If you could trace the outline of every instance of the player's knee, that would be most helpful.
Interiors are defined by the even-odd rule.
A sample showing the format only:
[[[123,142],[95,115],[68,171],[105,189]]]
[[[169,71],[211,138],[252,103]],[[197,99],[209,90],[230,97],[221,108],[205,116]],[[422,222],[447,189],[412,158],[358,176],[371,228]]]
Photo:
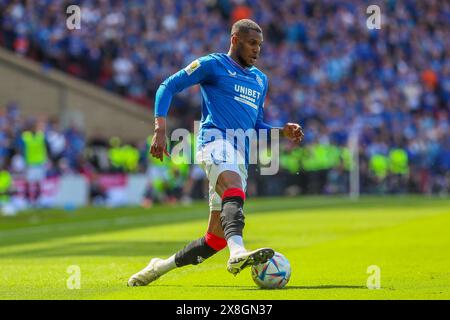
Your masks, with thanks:
[[[220,194],[221,194],[223,198],[226,191],[232,189],[242,189],[242,185],[241,178],[239,174],[233,171],[224,171],[219,175],[216,186],[216,191]]]

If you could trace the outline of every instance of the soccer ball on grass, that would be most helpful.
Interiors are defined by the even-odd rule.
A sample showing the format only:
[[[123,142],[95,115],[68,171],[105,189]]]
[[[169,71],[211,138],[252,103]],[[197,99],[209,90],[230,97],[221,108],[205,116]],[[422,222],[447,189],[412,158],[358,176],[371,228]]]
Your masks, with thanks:
[[[280,289],[286,286],[290,278],[291,274],[291,267],[289,262],[284,255],[278,252],[275,252],[274,256],[269,260],[265,263],[252,266],[251,269],[251,274],[254,281],[260,288],[269,289]]]

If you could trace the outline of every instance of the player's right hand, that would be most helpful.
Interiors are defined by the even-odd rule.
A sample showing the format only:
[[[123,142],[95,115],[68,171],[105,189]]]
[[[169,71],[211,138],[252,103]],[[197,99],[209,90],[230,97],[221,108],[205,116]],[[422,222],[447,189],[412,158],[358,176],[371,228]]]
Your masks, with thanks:
[[[286,137],[290,140],[295,143],[300,143],[303,139],[304,135],[302,127],[299,124],[295,123],[286,123],[286,124],[282,130],[285,137]]]
[[[163,132],[155,131],[155,133],[152,139],[152,142],[150,150],[150,154],[154,157],[158,159],[162,162],[163,160],[164,154],[169,157],[171,157],[170,156],[167,150],[166,141],[166,137],[165,132]]]

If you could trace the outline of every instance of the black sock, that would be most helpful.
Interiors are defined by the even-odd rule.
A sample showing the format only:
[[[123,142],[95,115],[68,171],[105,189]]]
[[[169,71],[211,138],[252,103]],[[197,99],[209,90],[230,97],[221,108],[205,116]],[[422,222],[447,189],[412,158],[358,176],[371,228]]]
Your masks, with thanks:
[[[196,265],[202,262],[217,253],[218,251],[207,245],[206,242],[205,237],[201,238],[193,241],[183,248],[183,249],[176,253],[175,258],[175,264],[180,267],[192,264],[192,265]]]
[[[242,237],[245,224],[245,218],[243,213],[243,209],[244,201],[242,197],[236,196],[232,196],[230,197],[226,197],[222,199],[222,209],[220,217],[225,238],[228,240],[231,236],[238,235]]]

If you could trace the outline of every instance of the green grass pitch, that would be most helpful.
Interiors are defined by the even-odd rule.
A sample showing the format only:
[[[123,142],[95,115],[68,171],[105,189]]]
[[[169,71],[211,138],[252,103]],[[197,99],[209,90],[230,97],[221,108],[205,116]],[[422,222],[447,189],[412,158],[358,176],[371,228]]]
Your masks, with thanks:
[[[128,277],[145,266],[152,257],[167,257],[192,240],[204,234],[208,216],[207,201],[184,207],[158,206],[151,209],[129,208],[112,209],[102,208],[86,208],[73,211],[45,210],[24,213],[14,217],[0,217],[0,299],[173,299],[186,300],[209,299],[415,299],[450,299],[450,199],[410,197],[364,197],[357,202],[337,197],[320,197],[248,199],[245,207],[246,223],[244,234],[247,248],[252,249],[263,246],[271,246],[289,259],[292,267],[292,276],[286,288],[279,290],[263,290],[255,287],[248,268],[235,278],[225,270],[229,250],[224,250],[198,266],[189,266],[172,271],[147,287],[130,288],[126,286]],[[380,289],[372,290],[367,289],[368,269],[373,264],[380,268]],[[80,289],[68,289],[67,282],[72,274],[67,271],[72,264],[78,266],[80,271]]]

